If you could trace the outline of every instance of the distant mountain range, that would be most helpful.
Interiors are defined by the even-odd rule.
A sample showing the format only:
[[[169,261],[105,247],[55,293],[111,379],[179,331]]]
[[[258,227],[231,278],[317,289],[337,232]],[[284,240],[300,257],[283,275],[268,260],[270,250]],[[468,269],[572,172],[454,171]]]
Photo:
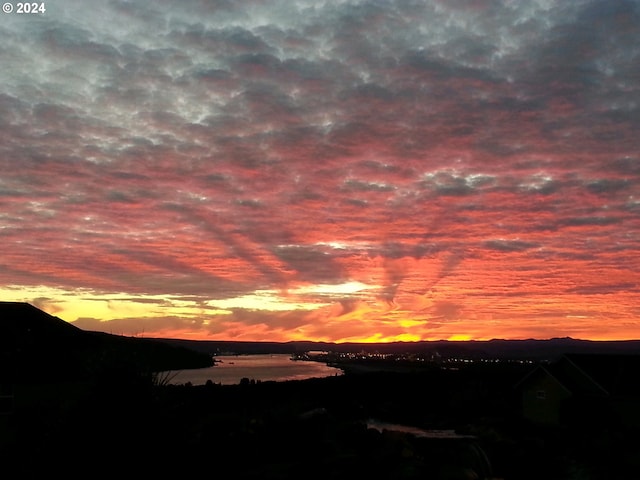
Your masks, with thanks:
[[[211,355],[226,353],[239,354],[288,354],[312,351],[320,351],[354,353],[360,352],[390,354],[423,354],[438,355],[444,358],[454,357],[480,359],[495,359],[532,360],[536,361],[553,360],[565,354],[589,353],[594,354],[640,354],[640,340],[622,341],[596,341],[580,340],[566,337],[543,340],[530,339],[524,340],[453,341],[442,340],[434,341],[375,343],[336,343],[303,341],[281,342],[200,341],[173,339],[163,339],[167,343],[188,348]]]
[[[0,376],[22,378],[36,375],[40,378],[62,379],[103,374],[108,371],[128,369],[143,372],[154,372],[204,367],[213,365],[211,356],[192,349],[158,340],[120,336],[99,332],[84,331],[27,303],[15,302],[0,302]]]

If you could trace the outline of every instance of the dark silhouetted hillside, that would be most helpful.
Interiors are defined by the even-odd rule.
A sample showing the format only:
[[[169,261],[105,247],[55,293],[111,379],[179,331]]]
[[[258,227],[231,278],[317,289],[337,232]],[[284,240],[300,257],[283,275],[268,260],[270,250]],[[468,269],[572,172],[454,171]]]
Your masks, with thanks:
[[[36,375],[42,379],[57,379],[76,378],[111,369],[131,369],[146,372],[153,372],[205,367],[214,365],[210,356],[185,347],[170,345],[158,340],[117,336],[104,333],[84,331],[27,303],[13,302],[0,302],[0,374],[17,378]]]

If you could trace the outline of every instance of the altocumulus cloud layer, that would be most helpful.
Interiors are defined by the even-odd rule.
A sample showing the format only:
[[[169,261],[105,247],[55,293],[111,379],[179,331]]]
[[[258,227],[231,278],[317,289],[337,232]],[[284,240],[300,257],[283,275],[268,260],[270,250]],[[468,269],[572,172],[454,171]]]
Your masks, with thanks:
[[[0,16],[0,286],[5,300],[27,300],[84,328],[128,334],[250,340],[407,340],[449,338],[535,337],[638,338],[640,306],[640,2],[623,0],[327,1],[64,1],[46,2],[46,14]]]

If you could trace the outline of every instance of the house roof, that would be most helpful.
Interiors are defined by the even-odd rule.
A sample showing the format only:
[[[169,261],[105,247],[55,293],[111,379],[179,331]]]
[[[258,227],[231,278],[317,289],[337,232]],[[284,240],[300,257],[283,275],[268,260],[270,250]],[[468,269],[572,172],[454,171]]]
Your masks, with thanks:
[[[524,377],[516,386],[521,386],[531,381],[535,381],[536,373],[542,373],[551,377],[565,389],[573,394],[595,396],[640,396],[640,355],[594,354],[568,354],[563,356],[554,363],[547,365],[541,365]]]
[[[572,393],[567,386],[556,377],[550,370],[549,365],[540,364],[530,371],[519,380],[514,386],[516,388],[521,388],[526,385],[537,382],[541,378],[545,377],[550,379],[555,382],[558,386],[569,393]]]
[[[640,355],[603,355],[581,354],[573,354],[569,355],[565,355],[561,361],[570,362],[593,381],[610,395],[640,395]]]

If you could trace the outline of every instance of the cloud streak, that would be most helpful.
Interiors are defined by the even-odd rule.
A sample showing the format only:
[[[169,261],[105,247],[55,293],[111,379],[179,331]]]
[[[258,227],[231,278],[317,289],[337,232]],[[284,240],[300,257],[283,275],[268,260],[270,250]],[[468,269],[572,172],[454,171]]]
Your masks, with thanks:
[[[640,111],[640,8],[637,2],[592,0],[512,2],[375,2],[371,1],[153,2],[104,1],[89,10],[80,1],[64,0],[37,16],[3,15],[0,84],[0,291],[3,298],[47,305],[61,317],[86,327],[129,334],[139,333],[196,338],[359,340],[579,336],[587,338],[637,338],[640,211]]]

